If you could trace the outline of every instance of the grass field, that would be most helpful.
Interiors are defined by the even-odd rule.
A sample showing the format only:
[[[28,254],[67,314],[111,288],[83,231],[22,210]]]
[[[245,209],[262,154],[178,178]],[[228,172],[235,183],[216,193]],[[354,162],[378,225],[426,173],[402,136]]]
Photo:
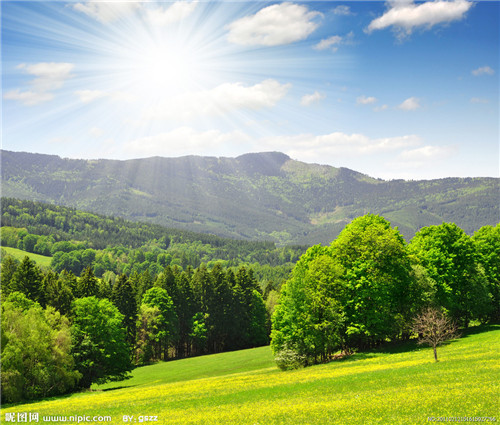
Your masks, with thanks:
[[[282,372],[275,367],[269,347],[220,354],[163,363],[135,369],[132,379],[96,387],[93,391],[34,403],[8,407],[2,411],[2,420],[5,413],[38,412],[41,424],[45,415],[109,415],[113,424],[125,423],[123,416],[133,416],[132,423],[144,422],[144,416],[159,424],[375,424],[420,424],[428,422],[428,418],[494,417],[500,421],[500,326],[473,328],[460,339],[438,349],[439,363],[433,361],[432,349],[409,344],[355,355],[345,360],[293,371]]]
[[[6,247],[2,246],[1,249],[4,250],[8,254],[22,262],[25,256],[28,256],[31,260],[36,262],[38,266],[46,267],[49,268],[51,263],[52,257],[31,253],[25,251],[10,247]]]

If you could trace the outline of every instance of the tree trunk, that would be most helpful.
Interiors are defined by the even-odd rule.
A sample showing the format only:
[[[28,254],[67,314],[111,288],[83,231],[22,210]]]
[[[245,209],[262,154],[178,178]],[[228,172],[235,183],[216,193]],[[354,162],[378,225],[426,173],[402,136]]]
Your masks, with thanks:
[[[435,362],[438,362],[437,351],[437,350],[436,346],[433,346],[434,354]]]

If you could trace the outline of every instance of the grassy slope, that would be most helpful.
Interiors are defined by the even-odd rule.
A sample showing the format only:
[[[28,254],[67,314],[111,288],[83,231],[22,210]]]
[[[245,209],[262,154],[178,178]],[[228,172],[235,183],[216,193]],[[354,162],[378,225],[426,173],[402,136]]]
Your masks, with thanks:
[[[36,262],[38,266],[46,267],[49,268],[51,263],[52,257],[31,253],[25,251],[10,247],[6,247],[2,246],[2,250],[5,250],[6,253],[17,259],[21,262],[27,255],[31,260]]]
[[[397,423],[401,424],[426,423],[428,417],[500,416],[498,397],[500,390],[500,326],[475,329],[463,338],[437,350],[441,361],[434,364],[431,349],[418,347],[412,344],[399,349],[357,354],[346,360],[289,372],[281,372],[275,367],[268,347],[183,360],[135,369],[132,380],[99,387],[103,390],[4,409],[4,412],[38,412],[42,415],[101,414],[112,415],[113,424],[123,423],[122,415],[155,415],[161,424],[377,424]]]

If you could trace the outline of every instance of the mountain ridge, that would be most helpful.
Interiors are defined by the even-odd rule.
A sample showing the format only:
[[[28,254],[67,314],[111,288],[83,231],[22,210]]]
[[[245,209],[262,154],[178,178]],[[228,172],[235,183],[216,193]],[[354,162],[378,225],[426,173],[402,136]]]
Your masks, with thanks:
[[[270,240],[280,243],[329,243],[347,223],[357,216],[370,212],[383,215],[408,238],[425,225],[453,221],[470,233],[487,224],[497,224],[500,216],[500,179],[488,177],[468,178],[451,178],[416,181],[396,180],[384,181],[347,168],[296,161],[281,152],[248,153],[235,158],[193,155],[175,158],[157,157],[123,160],[99,159],[95,160],[67,159],[52,155],[1,150],[2,196],[49,202],[104,214],[230,237],[253,240]]]

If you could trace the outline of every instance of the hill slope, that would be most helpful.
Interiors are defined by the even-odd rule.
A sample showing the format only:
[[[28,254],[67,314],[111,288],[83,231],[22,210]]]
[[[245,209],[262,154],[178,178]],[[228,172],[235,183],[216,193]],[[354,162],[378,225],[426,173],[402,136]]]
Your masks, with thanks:
[[[168,226],[245,239],[268,239],[283,243],[329,243],[350,220],[368,212],[385,215],[409,239],[420,227],[452,220],[469,234],[486,224],[496,224],[500,218],[500,178],[453,178],[425,181],[382,181],[348,169],[300,162],[291,159],[284,154],[275,152],[242,155],[236,158],[224,158],[189,156],[178,158],[163,158],[157,157],[124,161],[110,160],[72,160],[49,155],[2,151],[2,196],[44,201],[139,221],[146,221]]]
[[[498,418],[498,386],[499,378],[498,359],[500,330],[498,326],[470,328],[464,337],[438,349],[442,361],[434,363],[431,348],[418,348],[411,343],[404,347],[386,348],[366,353],[358,353],[345,360],[292,371],[283,372],[274,367],[269,346],[242,351],[218,354],[162,363],[135,369],[131,380],[102,385],[94,391],[17,406],[3,406],[3,414],[22,412],[38,412],[41,418],[51,416],[67,416],[67,423],[77,424],[76,420],[69,420],[70,415],[84,415],[88,416],[109,415],[111,424],[124,423],[124,415],[128,415],[127,422],[144,422],[144,416],[159,424],[250,424],[404,424],[420,424],[429,421],[428,417],[467,417]]]

